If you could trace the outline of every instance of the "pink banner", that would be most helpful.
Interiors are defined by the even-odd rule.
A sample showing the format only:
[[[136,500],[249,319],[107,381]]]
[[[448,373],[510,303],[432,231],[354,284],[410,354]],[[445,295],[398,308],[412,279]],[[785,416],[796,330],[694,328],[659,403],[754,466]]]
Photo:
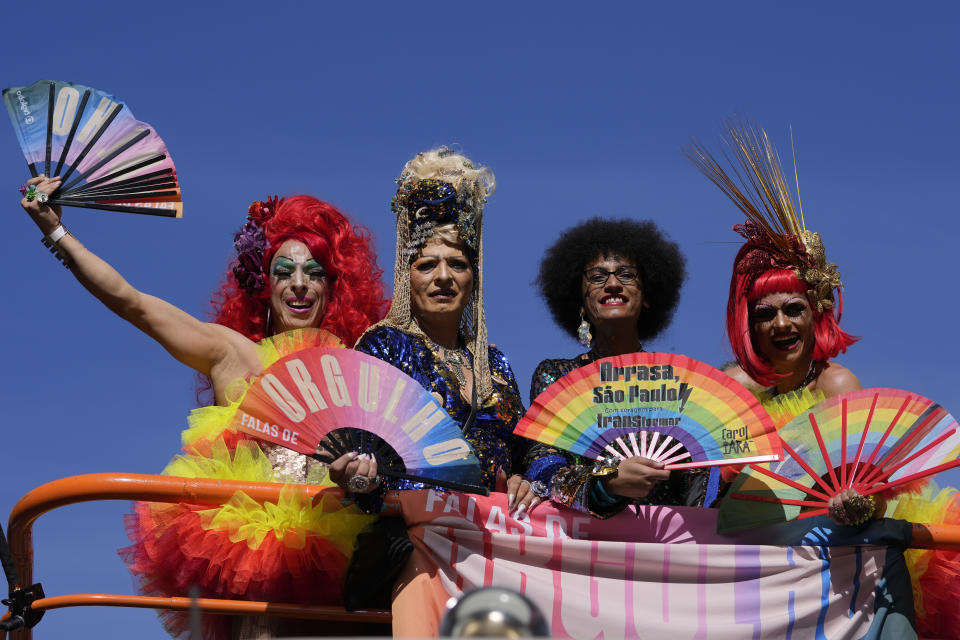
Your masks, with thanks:
[[[550,623],[554,637],[567,638],[820,638],[861,638],[874,636],[875,587],[882,576],[888,552],[886,546],[836,547],[751,544],[745,536],[723,537],[716,534],[716,514],[714,510],[650,507],[602,521],[545,503],[520,519],[509,515],[503,493],[486,498],[431,491],[401,492],[400,502],[417,550],[394,603],[394,633],[400,636],[434,636],[447,599],[480,586],[498,586],[519,590],[539,606]]]

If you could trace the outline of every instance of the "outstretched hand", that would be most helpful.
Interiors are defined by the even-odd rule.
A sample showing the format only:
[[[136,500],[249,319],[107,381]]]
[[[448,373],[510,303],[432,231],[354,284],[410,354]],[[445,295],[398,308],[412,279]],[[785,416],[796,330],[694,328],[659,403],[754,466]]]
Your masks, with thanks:
[[[36,198],[29,201],[24,197],[21,201],[21,205],[34,221],[44,234],[48,234],[59,226],[62,215],[61,207],[42,203]],[[41,175],[29,180],[25,185],[35,187],[38,192],[51,196],[61,185],[60,177],[49,178]]]
[[[663,469],[663,464],[643,457],[631,457],[619,463],[616,476],[608,479],[603,479],[604,487],[609,494],[634,499],[646,497],[658,482],[669,480],[670,471]]]

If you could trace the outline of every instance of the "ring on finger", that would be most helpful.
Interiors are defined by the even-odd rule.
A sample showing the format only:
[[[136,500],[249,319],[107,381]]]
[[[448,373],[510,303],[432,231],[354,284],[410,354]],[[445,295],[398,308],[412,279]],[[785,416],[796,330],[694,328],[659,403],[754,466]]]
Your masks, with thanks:
[[[530,487],[531,491],[536,497],[542,499],[550,497],[550,490],[547,484],[539,480],[536,480],[531,483]]]
[[[381,480],[379,475],[373,478],[361,474],[353,475],[348,482],[348,489],[354,493],[360,493],[364,492],[373,486],[377,486]]]
[[[49,194],[41,191],[36,191],[36,200],[41,204],[45,204],[49,199]]]
[[[351,477],[348,482],[348,489],[354,493],[361,493],[367,490],[371,483],[369,477],[358,474]]]
[[[35,185],[31,185],[28,187],[21,187],[21,192],[26,200],[29,202],[31,202],[36,199],[38,195],[38,191]]]

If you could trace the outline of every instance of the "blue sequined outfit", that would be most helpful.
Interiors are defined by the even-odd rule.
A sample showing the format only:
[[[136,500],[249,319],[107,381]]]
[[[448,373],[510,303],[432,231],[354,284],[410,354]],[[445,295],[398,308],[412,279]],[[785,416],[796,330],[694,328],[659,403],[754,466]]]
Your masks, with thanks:
[[[473,447],[480,464],[482,485],[495,490],[498,472],[501,468],[508,476],[516,469],[520,469],[531,441],[513,435],[513,431],[524,409],[516,381],[506,356],[492,344],[489,348],[489,360],[493,383],[493,393],[478,408],[473,423],[464,435]],[[438,399],[453,419],[462,427],[467,421],[471,408],[470,403],[461,396],[460,385],[450,368],[438,358],[424,337],[407,333],[392,327],[380,326],[364,335],[354,348],[391,364],[413,378]],[[387,478],[383,489],[423,489],[424,484]],[[356,496],[359,504],[367,510],[375,510],[380,501],[378,493]]]

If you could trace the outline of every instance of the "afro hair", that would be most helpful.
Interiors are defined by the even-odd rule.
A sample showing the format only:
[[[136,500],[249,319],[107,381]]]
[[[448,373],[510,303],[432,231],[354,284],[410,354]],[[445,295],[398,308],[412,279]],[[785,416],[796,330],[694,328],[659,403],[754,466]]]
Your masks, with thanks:
[[[582,275],[587,264],[595,259],[616,256],[634,261],[638,268],[644,300],[649,303],[649,308],[644,308],[638,319],[638,333],[641,340],[653,339],[670,323],[679,300],[681,286],[686,278],[685,259],[676,243],[670,241],[652,221],[637,221],[629,219],[608,219],[596,217],[580,223],[564,232],[546,252],[541,262],[536,284],[549,309],[556,324],[576,339],[583,301],[582,288]]]

